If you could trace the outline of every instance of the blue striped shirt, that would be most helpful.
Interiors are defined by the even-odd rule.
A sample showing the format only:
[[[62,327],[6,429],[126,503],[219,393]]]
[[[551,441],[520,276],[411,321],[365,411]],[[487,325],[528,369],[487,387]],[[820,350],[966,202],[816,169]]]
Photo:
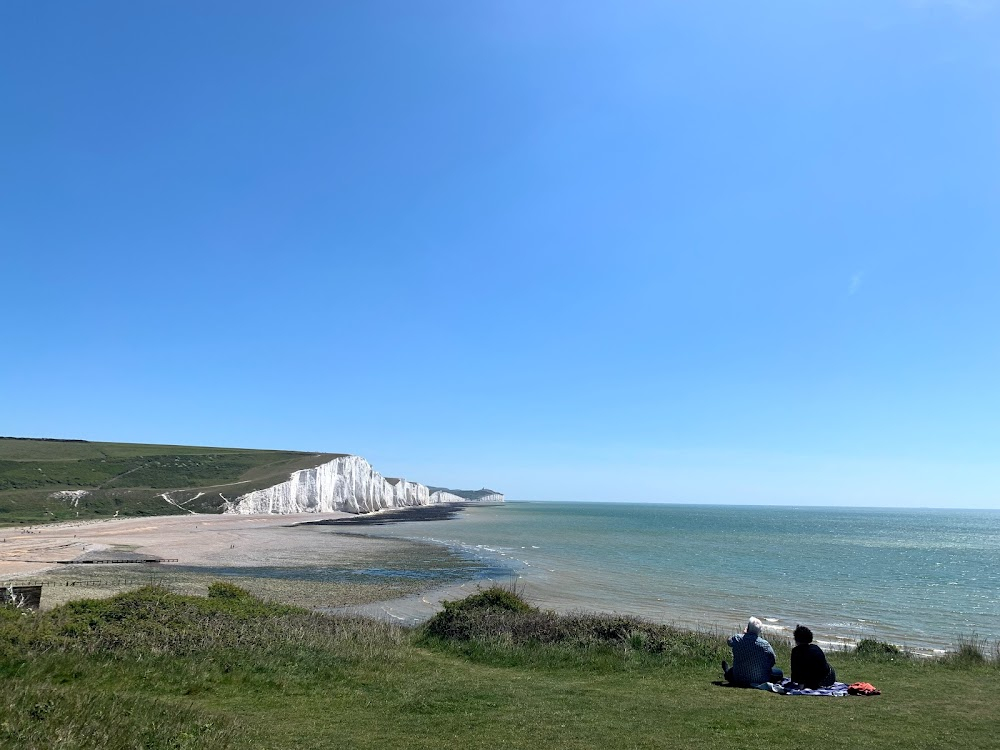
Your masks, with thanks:
[[[732,636],[728,642],[733,652],[732,681],[740,683],[753,684],[758,684],[770,681],[771,677],[771,669],[775,663],[775,656],[773,648],[765,639],[756,634],[746,633]]]

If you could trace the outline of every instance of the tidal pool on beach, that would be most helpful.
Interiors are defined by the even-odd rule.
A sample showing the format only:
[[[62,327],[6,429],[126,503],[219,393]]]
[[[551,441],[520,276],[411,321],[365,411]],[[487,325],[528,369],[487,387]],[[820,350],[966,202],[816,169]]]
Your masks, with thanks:
[[[47,609],[74,598],[108,596],[143,585],[158,584],[178,593],[204,595],[213,580],[228,580],[267,598],[308,607],[327,608],[398,598],[461,581],[473,581],[491,575],[496,569],[488,561],[432,543],[369,536],[352,530],[299,523],[325,518],[312,513],[295,516],[228,516],[200,515],[120,519],[30,527],[8,537],[0,567],[0,582],[43,583],[42,608]],[[106,556],[110,558],[135,556],[178,561],[158,564],[59,564],[66,561]],[[334,518],[353,517],[340,513],[327,516]]]

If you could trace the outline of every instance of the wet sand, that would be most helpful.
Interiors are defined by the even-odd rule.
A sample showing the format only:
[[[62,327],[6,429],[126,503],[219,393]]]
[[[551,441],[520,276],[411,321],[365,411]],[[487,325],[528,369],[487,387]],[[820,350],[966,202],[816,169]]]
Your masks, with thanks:
[[[508,577],[499,578],[485,577],[485,578],[449,584],[422,591],[366,602],[321,608],[322,611],[334,614],[350,614],[388,621],[410,626],[420,624],[442,609],[442,602],[462,599],[492,585],[508,585],[510,581]]]
[[[357,526],[376,526],[391,523],[425,521],[448,520],[454,517],[470,504],[454,502],[435,505],[406,507],[382,511],[375,513],[356,515],[342,514],[348,516],[303,522],[310,525]]]

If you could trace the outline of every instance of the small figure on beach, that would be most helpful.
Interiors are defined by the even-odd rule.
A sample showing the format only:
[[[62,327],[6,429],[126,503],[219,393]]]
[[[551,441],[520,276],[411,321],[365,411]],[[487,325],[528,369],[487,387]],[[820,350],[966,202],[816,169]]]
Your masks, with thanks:
[[[731,637],[728,642],[733,652],[733,663],[731,668],[726,661],[721,662],[725,678],[729,683],[747,687],[768,682],[781,682],[783,678],[783,671],[775,666],[775,653],[771,645],[760,634],[763,623],[757,617],[750,617],[744,632]]]
[[[836,672],[829,664],[822,649],[817,645],[813,643],[813,632],[807,627],[799,624],[793,632],[793,636],[796,645],[791,652],[791,681],[813,690],[832,685],[836,680]]]

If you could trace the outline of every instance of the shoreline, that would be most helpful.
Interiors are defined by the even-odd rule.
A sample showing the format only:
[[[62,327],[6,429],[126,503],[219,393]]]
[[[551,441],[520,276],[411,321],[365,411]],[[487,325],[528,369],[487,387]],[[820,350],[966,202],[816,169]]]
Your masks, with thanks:
[[[470,554],[435,539],[418,540],[368,533],[358,527],[376,527],[404,522],[452,519],[474,502],[387,510],[358,517],[347,513],[243,516],[234,514],[139,517],[78,521],[0,531],[0,581],[17,585],[18,580],[43,578],[62,591],[48,590],[43,600],[45,609],[72,598],[111,595],[125,589],[104,591],[74,587],[95,580],[131,580],[170,581],[187,592],[206,590],[208,580],[245,580],[252,589],[273,598],[289,597],[319,611],[351,613],[415,625],[439,611],[442,601],[460,598],[483,586],[520,579],[532,604],[565,614],[576,611],[627,614],[696,631],[726,633],[731,629],[709,613],[663,616],[626,606],[605,607],[598,602],[563,601],[547,596],[545,584],[520,576],[515,559],[505,556]],[[60,565],[58,561],[105,551],[178,559],[178,563],[113,565]],[[816,641],[828,650],[851,649],[861,638],[828,638],[819,636]],[[904,641],[895,644],[914,654],[940,654],[946,649],[913,647]],[[787,639],[783,627],[766,628],[765,638]],[[407,576],[404,571],[421,568],[438,572]],[[464,578],[460,571],[477,571]]]
[[[792,630],[798,622],[806,622],[816,634],[816,642],[825,649],[842,651],[852,649],[864,639],[890,643],[909,653],[932,656],[956,650],[961,642],[961,634],[949,639],[942,633],[906,630],[894,623],[888,609],[885,622],[862,617],[850,622],[820,609],[804,614],[783,600],[752,591],[745,602],[731,601],[731,597],[717,597],[711,587],[701,590],[701,598],[692,598],[690,586],[683,575],[663,579],[660,588],[653,590],[630,584],[627,570],[609,567],[591,568],[575,554],[568,557],[557,550],[554,556],[537,550],[559,549],[559,541],[538,538],[535,528],[505,521],[494,527],[495,513],[484,507],[482,517],[476,508],[460,526],[430,524],[427,528],[390,526],[372,529],[372,535],[431,542],[477,558],[492,566],[510,569],[531,604],[563,614],[581,611],[638,617],[645,620],[695,631],[729,635],[740,631],[751,613],[765,620],[765,635],[774,643],[790,643]],[[413,608],[420,609],[419,602],[405,601],[384,603],[388,617],[414,619]],[[425,602],[422,617],[433,615],[433,601]]]
[[[342,512],[327,514],[261,515],[209,514],[93,519],[0,530],[0,584],[44,585],[42,607],[48,609],[73,599],[109,596],[153,582],[181,593],[206,594],[209,582],[228,579],[258,595],[319,610],[407,598],[444,586],[475,584],[489,567],[437,544],[370,535],[352,527],[330,528],[330,522],[355,519],[352,514]],[[169,559],[177,562],[114,564],[62,564],[87,559]],[[449,508],[451,516],[461,508]],[[413,521],[421,514],[410,514]]]
[[[344,514],[350,517],[331,518],[313,521],[301,521],[298,526],[377,526],[392,523],[449,520],[455,517],[466,508],[477,503],[469,502],[451,502],[431,505],[421,505],[387,509],[365,514]]]

